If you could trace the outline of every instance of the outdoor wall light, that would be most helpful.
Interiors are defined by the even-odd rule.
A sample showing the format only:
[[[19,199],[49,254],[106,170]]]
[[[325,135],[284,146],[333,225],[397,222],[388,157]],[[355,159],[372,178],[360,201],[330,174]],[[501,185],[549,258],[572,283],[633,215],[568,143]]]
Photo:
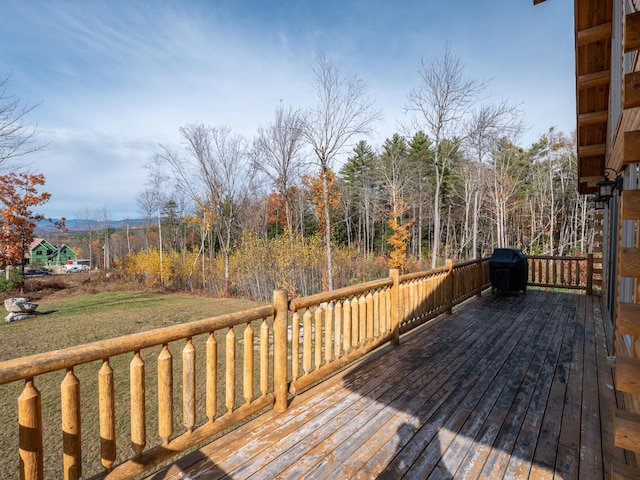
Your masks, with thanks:
[[[604,210],[605,205],[609,206],[608,205],[608,198],[600,196],[596,197],[594,197],[594,209],[597,210]]]
[[[597,182],[598,194],[598,198],[603,198],[603,197],[607,200],[613,196],[614,191],[615,191],[617,187],[619,191],[622,191],[622,178],[616,170],[609,168],[605,168],[605,172],[601,181]],[[615,175],[615,179],[611,179],[609,176],[612,171]]]

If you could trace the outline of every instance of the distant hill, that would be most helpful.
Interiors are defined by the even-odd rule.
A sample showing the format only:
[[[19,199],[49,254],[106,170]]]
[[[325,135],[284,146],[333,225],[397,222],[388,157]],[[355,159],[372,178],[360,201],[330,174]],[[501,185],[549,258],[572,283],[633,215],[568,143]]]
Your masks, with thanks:
[[[127,224],[132,228],[137,228],[146,225],[147,221],[146,219],[129,219],[125,220],[113,220],[109,221],[109,227],[117,230],[124,229]],[[52,222],[46,221],[41,221],[37,223],[34,234],[37,236],[42,236],[48,233],[59,232],[59,231]],[[67,219],[65,224],[69,232],[77,232],[86,231],[88,222],[87,220]],[[97,221],[93,223],[95,230],[102,230],[105,226],[100,222]],[[55,223],[58,219],[52,219]]]

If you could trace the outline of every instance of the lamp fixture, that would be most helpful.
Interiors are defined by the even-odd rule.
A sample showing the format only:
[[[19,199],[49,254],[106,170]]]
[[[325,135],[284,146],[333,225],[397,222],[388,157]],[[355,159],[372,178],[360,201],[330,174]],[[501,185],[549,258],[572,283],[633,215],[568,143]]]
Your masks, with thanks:
[[[611,168],[605,168],[605,172],[601,181],[597,182],[598,194],[598,198],[603,198],[607,200],[612,197],[617,188],[621,193],[622,189],[622,176],[615,170]],[[615,179],[611,179],[609,176],[612,171],[615,175]]]
[[[594,209],[597,210],[604,210],[605,205],[608,206],[608,203],[609,197],[598,196],[593,198],[594,202]]]

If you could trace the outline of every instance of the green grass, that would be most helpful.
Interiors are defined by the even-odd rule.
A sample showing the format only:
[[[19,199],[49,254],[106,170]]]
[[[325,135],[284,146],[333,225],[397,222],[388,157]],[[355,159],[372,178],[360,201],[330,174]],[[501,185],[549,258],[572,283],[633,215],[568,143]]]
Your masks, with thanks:
[[[156,291],[132,291],[80,295],[57,301],[39,301],[38,311],[42,314],[33,319],[0,324],[0,361],[100,340],[225,314],[258,306],[255,302],[238,299],[216,299]],[[36,387],[41,391],[44,424],[45,478],[62,478],[61,451],[60,383],[66,372],[54,372],[35,378]],[[80,380],[82,402],[83,478],[101,471],[99,463],[99,427],[97,411],[97,372],[100,367],[100,361],[75,368],[74,372]],[[18,452],[17,399],[23,387],[23,381],[0,386],[0,479],[16,478],[18,467]],[[129,365],[132,355],[115,356],[110,362],[115,374],[118,451],[117,463],[130,455],[128,418],[129,404]],[[146,364],[147,402],[147,447],[157,444],[156,389],[156,358],[161,348],[143,350],[142,356]],[[185,342],[176,342],[169,347],[174,358],[174,403],[175,431],[180,432],[181,414],[181,351]],[[198,397],[203,398],[204,343],[207,335],[195,338],[198,378]],[[219,350],[223,353],[224,340],[219,337]],[[205,421],[200,415],[198,423]]]
[[[225,314],[255,307],[257,303],[246,300],[225,298],[221,299],[198,297],[189,295],[156,291],[133,291],[74,296],[68,299],[52,302],[41,301],[37,310],[41,314],[33,319],[0,325],[0,361],[82,344],[100,340]]]

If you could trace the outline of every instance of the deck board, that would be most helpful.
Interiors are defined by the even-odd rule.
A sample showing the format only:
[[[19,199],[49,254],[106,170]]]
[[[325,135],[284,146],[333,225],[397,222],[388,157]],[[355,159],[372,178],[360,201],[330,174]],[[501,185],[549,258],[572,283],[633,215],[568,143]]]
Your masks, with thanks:
[[[485,295],[403,337],[399,347],[390,346],[293,399],[286,413],[269,412],[151,476],[156,479],[201,478],[259,479],[270,478],[389,478],[465,478],[576,478],[609,479],[609,462],[625,463],[624,452],[614,448],[611,425],[617,401],[607,350],[599,297],[529,289],[526,295],[515,296]]]

